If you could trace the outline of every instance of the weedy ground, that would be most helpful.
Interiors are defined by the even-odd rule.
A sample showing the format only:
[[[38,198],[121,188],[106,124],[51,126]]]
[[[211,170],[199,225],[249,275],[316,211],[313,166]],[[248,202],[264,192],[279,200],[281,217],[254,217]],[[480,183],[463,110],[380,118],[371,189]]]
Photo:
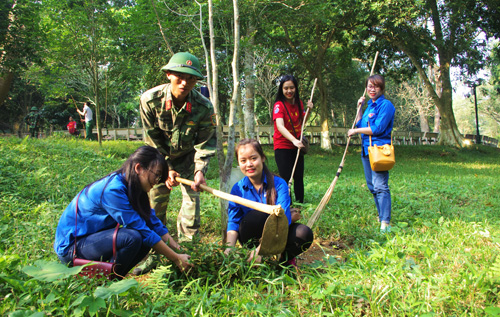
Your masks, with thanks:
[[[396,167],[389,173],[392,196],[392,233],[380,235],[373,200],[366,187],[359,157],[359,147],[350,147],[344,168],[329,203],[314,227],[315,245],[299,259],[299,270],[284,268],[271,259],[254,266],[246,262],[248,250],[239,249],[227,256],[222,254],[220,214],[217,197],[202,193],[202,228],[199,242],[183,245],[190,253],[195,266],[189,274],[182,273],[165,260],[158,269],[138,278],[130,277],[118,282],[91,280],[75,277],[79,268],[67,268],[59,263],[52,247],[56,225],[61,213],[77,192],[87,184],[118,168],[141,142],[106,141],[101,148],[96,142],[62,138],[32,139],[0,138],[0,314],[14,316],[85,316],[90,315],[147,316],[231,315],[274,316],[290,315],[353,316],[425,316],[500,315],[499,295],[500,279],[500,231],[499,227],[500,193],[500,149],[481,146],[459,149],[437,146],[396,146]],[[305,159],[306,202],[300,206],[304,223],[310,217],[335,176],[344,148],[340,146],[328,151],[313,147]],[[167,225],[175,235],[175,221],[181,198],[180,190],[175,190],[171,199]],[[217,161],[213,158],[207,178],[209,187],[218,188]],[[271,147],[265,147],[271,171],[277,171]]]

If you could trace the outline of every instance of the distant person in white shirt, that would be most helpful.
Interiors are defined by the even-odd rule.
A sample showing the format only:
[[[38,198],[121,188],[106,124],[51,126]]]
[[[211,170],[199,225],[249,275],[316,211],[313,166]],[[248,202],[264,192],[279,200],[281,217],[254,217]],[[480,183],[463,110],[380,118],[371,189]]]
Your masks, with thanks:
[[[82,118],[82,122],[86,122],[85,123],[86,132],[85,139],[89,140],[93,140],[93,137],[92,130],[94,126],[93,113],[90,107],[88,102],[84,103],[83,111],[81,111],[77,108],[78,113],[83,116],[85,117],[84,121]]]

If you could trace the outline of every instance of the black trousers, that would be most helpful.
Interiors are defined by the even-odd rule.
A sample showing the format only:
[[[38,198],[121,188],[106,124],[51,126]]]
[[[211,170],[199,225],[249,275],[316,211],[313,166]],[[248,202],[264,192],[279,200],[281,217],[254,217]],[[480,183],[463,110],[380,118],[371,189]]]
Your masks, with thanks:
[[[243,217],[240,223],[238,239],[241,245],[245,245],[254,248],[259,245],[259,241],[262,236],[264,226],[269,214],[260,211],[252,210]],[[285,249],[282,255],[282,259],[285,260],[293,258],[305,251],[309,248],[313,241],[313,232],[308,226],[297,223],[292,223],[289,227],[287,242]]]
[[[282,178],[288,183],[290,179],[295,161],[297,153],[297,149],[275,149],[275,159],[278,169],[280,178]],[[304,171],[304,156],[300,154],[295,170],[293,180],[293,189],[296,202],[303,203],[304,201],[304,183],[303,179]]]

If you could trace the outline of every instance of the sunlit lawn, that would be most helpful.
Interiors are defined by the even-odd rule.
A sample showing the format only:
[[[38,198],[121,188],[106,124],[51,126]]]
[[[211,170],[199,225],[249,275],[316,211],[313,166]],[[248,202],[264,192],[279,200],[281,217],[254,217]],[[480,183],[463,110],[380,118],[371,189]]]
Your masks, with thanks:
[[[244,249],[227,258],[220,253],[220,214],[217,199],[206,192],[202,194],[202,243],[186,246],[198,267],[188,276],[181,274],[166,262],[157,270],[137,282],[132,277],[120,282],[95,283],[78,279],[64,267],[59,266],[52,245],[56,225],[62,211],[77,192],[87,184],[119,167],[140,142],[108,141],[100,148],[96,142],[65,139],[24,140],[7,138],[0,140],[0,237],[2,244],[0,256],[0,314],[17,316],[46,315],[273,315],[441,315],[500,315],[499,297],[500,267],[499,251],[500,169],[499,149],[480,146],[460,150],[436,146],[396,146],[396,167],[391,171],[390,182],[393,202],[392,233],[385,235],[379,233],[374,202],[366,188],[359,155],[359,147],[351,146],[343,170],[329,203],[313,228],[317,241],[340,243],[348,248],[339,251],[343,258],[325,256],[322,261],[300,266],[300,272],[280,269],[272,260],[253,268],[246,262]],[[306,157],[306,201],[302,208],[305,223],[314,211],[334,177],[344,148],[339,146],[327,152],[315,147]],[[181,197],[179,189],[171,197],[168,225],[175,234],[175,221]],[[218,188],[217,161],[213,159],[208,177],[208,186]],[[272,147],[265,147],[270,169],[277,173]]]

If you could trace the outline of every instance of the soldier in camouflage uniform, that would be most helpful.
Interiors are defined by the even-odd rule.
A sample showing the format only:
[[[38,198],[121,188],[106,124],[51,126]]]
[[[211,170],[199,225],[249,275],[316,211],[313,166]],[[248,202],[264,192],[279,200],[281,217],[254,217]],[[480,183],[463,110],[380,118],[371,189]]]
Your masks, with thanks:
[[[38,111],[37,107],[32,107],[30,112],[28,114],[24,119],[25,122],[28,126],[31,137],[37,138],[39,133],[40,125],[40,115]]]
[[[179,184],[174,177],[180,177],[195,180],[192,186],[181,185],[183,201],[177,220],[177,225],[179,240],[183,241],[189,240],[197,233],[200,226],[200,211],[199,184],[206,184],[205,177],[210,157],[214,156],[216,149],[215,126],[215,117],[212,103],[197,91],[193,89],[198,79],[203,79],[198,59],[190,53],[185,52],[175,54],[170,60],[168,64],[162,68],[170,82],[153,88],[145,92],[140,99],[142,121],[145,132],[146,143],[157,148],[165,157],[169,170],[169,176],[165,184],[160,184],[154,187],[149,193],[152,207],[164,224],[171,189]]]

